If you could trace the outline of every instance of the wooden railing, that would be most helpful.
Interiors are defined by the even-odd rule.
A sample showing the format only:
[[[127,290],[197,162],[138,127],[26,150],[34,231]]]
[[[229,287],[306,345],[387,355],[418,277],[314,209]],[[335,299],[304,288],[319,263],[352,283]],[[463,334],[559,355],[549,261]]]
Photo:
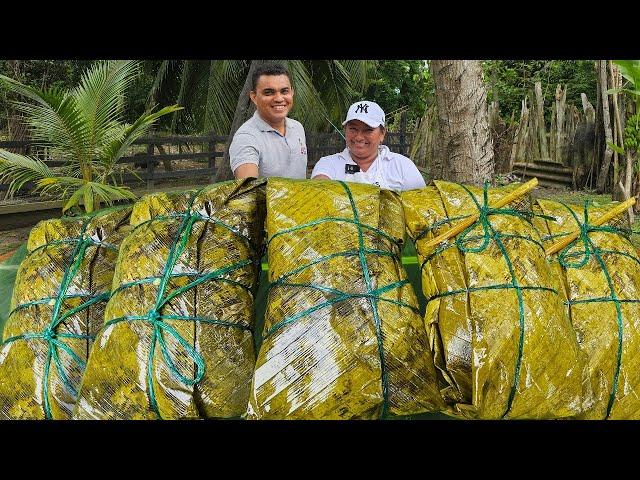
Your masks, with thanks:
[[[136,140],[128,153],[119,160],[118,164],[128,164],[134,173],[123,172],[117,177],[121,184],[140,187],[144,185],[149,189],[153,189],[157,181],[189,179],[196,183],[211,183],[223,158],[227,136],[211,134],[207,135],[185,135],[157,136],[142,138]],[[335,131],[334,133],[307,133],[308,165],[308,177],[316,163],[321,157],[342,151],[345,147],[344,139]],[[0,148],[42,159],[49,166],[62,166],[64,162],[51,157],[47,149],[35,146],[31,141],[2,141]],[[402,131],[395,133],[387,133],[384,143],[394,152],[408,155],[412,134]],[[8,184],[0,184],[0,193],[7,190]],[[30,189],[28,184],[24,190],[26,195]]]

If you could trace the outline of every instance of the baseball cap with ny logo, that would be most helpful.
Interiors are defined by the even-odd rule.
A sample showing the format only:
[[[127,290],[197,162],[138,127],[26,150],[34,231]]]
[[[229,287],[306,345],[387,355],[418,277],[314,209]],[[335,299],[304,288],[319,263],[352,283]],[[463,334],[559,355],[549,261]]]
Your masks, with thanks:
[[[343,125],[352,120],[359,120],[374,128],[385,125],[385,114],[381,107],[377,103],[369,101],[360,101],[351,105],[348,111],[346,119],[342,124]]]

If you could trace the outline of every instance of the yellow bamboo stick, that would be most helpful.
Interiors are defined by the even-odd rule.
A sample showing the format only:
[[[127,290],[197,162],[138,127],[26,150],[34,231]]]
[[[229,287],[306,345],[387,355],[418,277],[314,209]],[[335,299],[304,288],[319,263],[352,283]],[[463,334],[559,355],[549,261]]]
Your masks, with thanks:
[[[622,203],[617,205],[606,213],[601,217],[589,223],[594,226],[598,226],[603,225],[624,212],[635,204],[635,197],[632,197]],[[551,255],[563,249],[573,241],[580,235],[580,230],[576,230],[570,234],[549,247],[545,251],[545,255]]]
[[[451,228],[426,243],[424,248],[428,250],[449,239],[457,235],[477,221],[479,217],[479,212],[461,221]],[[533,178],[505,196],[500,199],[494,204],[489,206],[492,208],[501,208],[505,206],[534,189],[537,186],[538,182],[537,178]]]

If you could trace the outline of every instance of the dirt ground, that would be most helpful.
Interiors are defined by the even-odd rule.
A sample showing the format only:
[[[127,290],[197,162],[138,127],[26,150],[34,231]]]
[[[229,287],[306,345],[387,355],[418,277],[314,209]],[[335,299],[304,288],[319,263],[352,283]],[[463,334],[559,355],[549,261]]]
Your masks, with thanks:
[[[8,259],[19,246],[26,241],[33,226],[28,226],[7,231],[0,231],[0,262]]]

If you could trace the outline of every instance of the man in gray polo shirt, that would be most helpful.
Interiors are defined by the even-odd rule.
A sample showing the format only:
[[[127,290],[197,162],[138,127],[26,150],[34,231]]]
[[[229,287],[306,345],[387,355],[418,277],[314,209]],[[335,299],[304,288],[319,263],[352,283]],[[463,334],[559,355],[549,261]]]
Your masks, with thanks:
[[[256,107],[254,115],[241,126],[235,134],[229,150],[231,168],[236,179],[250,177],[269,177],[273,176],[306,179],[307,153],[305,133],[301,123],[286,117],[293,105],[293,91],[289,72],[281,64],[267,63],[257,68],[252,78],[252,89],[249,97]]]

